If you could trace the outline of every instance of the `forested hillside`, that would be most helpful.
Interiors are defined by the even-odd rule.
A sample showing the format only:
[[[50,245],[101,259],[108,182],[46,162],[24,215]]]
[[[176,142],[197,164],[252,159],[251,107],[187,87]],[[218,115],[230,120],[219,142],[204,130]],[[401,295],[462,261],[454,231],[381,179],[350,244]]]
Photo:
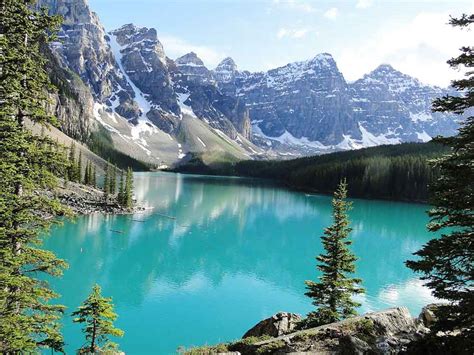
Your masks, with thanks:
[[[185,165],[179,167],[176,171],[192,173],[200,173],[218,175],[229,175],[264,178],[278,180],[292,188],[323,193],[330,193],[335,190],[341,178],[347,178],[350,196],[355,197],[388,199],[408,201],[428,201],[428,184],[438,172],[428,164],[429,160],[448,152],[447,148],[435,143],[408,143],[397,145],[381,146],[353,151],[341,152],[330,154],[284,161],[245,161],[209,166],[203,165],[198,155]]]

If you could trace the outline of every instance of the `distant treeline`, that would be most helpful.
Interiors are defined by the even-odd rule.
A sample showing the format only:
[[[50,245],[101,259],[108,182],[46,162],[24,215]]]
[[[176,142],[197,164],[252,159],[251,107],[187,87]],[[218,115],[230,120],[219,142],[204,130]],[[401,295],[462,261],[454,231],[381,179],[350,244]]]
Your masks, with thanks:
[[[348,183],[350,196],[357,197],[423,202],[428,200],[428,185],[437,174],[437,170],[429,165],[428,161],[447,153],[448,149],[440,144],[432,143],[407,143],[403,144],[382,146],[351,151],[347,151],[283,161],[243,161],[235,163],[225,163],[209,166],[203,165],[198,156],[176,170],[181,172],[220,175],[228,175],[263,178],[277,180],[292,188],[321,193],[332,193],[342,178],[346,178]]]

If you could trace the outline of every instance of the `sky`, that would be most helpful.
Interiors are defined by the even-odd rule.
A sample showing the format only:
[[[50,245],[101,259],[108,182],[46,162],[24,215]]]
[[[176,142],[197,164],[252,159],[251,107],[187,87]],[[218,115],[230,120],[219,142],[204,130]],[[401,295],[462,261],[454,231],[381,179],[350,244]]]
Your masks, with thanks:
[[[89,0],[89,5],[98,15],[107,31],[115,29],[126,23],[156,28],[167,56],[174,59],[193,50],[200,57],[208,68],[213,68],[225,57],[232,57],[240,70],[261,71],[279,67],[291,62],[310,59],[319,53],[330,53],[336,61],[339,69],[348,81],[354,81],[383,63],[391,64],[394,68],[417,78],[425,83],[446,87],[453,78],[461,75],[446,65],[446,60],[457,55],[460,46],[474,44],[474,32],[452,28],[448,23],[450,15],[457,16],[461,14],[474,12],[474,0],[332,0],[129,0]]]

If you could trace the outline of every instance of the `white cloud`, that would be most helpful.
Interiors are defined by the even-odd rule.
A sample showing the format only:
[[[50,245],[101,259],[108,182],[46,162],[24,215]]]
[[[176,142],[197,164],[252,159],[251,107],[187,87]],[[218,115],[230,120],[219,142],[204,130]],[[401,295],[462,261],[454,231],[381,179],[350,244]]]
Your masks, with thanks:
[[[336,55],[341,70],[348,80],[356,80],[382,63],[391,64],[394,68],[419,79],[423,82],[443,86],[447,86],[454,77],[460,74],[450,69],[446,62],[449,58],[456,56],[460,47],[472,42],[472,32],[454,28],[447,24],[449,17],[449,13],[420,13],[407,24],[398,24],[388,28],[382,28],[372,36],[367,38],[363,43],[355,40],[345,48]]]
[[[315,12],[316,10],[311,3],[308,2],[303,0],[273,0],[273,4],[279,6],[277,5],[282,5],[291,9],[309,13]]]
[[[364,9],[369,7],[372,6],[373,1],[371,0],[358,0],[356,6],[356,8]]]
[[[170,35],[164,34],[159,35],[159,39],[162,43],[164,47],[164,50],[167,56],[173,59],[188,53],[192,51],[196,53],[198,57],[202,59],[205,65],[209,68],[215,67],[222,59],[226,57],[226,54],[208,46],[192,44],[183,39]]]
[[[306,35],[311,31],[307,28],[294,29],[280,28],[277,33],[277,38],[280,39],[287,37],[295,39],[301,38],[306,36]]]
[[[331,20],[335,20],[339,13],[338,9],[334,7],[329,9],[324,13],[324,15],[325,17]]]

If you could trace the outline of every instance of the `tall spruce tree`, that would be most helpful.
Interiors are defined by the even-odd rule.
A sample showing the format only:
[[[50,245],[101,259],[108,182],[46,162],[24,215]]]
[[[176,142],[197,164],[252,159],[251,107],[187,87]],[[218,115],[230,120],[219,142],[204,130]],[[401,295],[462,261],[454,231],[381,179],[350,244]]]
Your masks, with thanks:
[[[474,46],[467,46],[460,49],[461,53],[458,57],[449,60],[448,64],[454,68],[465,68],[465,78],[452,81],[452,85],[459,93],[455,96],[448,95],[434,101],[432,110],[440,112],[450,112],[460,115],[467,114],[456,136],[448,138],[437,138],[438,141],[452,148],[451,153],[436,160],[432,163],[440,172],[440,176],[431,186],[431,203],[434,207],[428,212],[431,219],[428,230],[441,235],[431,240],[420,250],[415,253],[420,259],[413,261],[407,261],[407,266],[416,272],[420,273],[435,297],[449,301],[447,305],[439,308],[437,312],[440,320],[435,327],[440,330],[461,330],[459,336],[470,340],[470,345],[463,342],[456,342],[456,346],[465,346],[464,350],[458,348],[457,353],[474,349],[474,119],[473,115],[474,97]],[[474,15],[464,15],[460,18],[451,18],[450,23],[454,26],[464,28],[471,26],[474,21]]]
[[[82,179],[82,152],[80,149],[79,154],[79,156],[77,166],[77,173],[76,171],[77,181],[78,183],[82,183],[83,182]]]
[[[72,141],[69,149],[68,164],[69,162],[68,169],[68,180],[71,181],[76,182],[77,180],[77,175],[76,177],[77,172],[76,151],[75,147],[75,143],[76,142]]]
[[[79,352],[92,353],[96,353],[111,347],[116,349],[115,344],[107,340],[109,335],[120,337],[125,333],[119,329],[114,327],[113,323],[117,317],[114,311],[113,303],[111,298],[106,298],[101,295],[101,288],[96,284],[88,297],[78,309],[71,314],[76,317],[73,321],[77,323],[85,323],[83,331],[86,335],[87,345],[80,349]]]
[[[109,188],[110,194],[115,195],[116,193],[116,173],[117,169],[115,165],[110,165],[110,178],[109,182],[110,186]]]
[[[123,171],[121,171],[120,178],[118,194],[117,200],[120,206],[125,206],[125,192],[124,179],[124,175]]]
[[[348,238],[351,231],[348,213],[351,208],[351,203],[346,201],[347,193],[347,184],[345,180],[340,182],[332,200],[334,222],[331,226],[325,229],[322,240],[325,252],[316,258],[319,263],[317,267],[322,273],[318,282],[306,281],[307,291],[305,295],[311,298],[317,309],[309,313],[304,325],[306,327],[311,327],[338,321],[356,315],[356,309],[360,304],[352,300],[352,295],[363,293],[364,289],[359,286],[362,280],[348,276],[355,272],[355,263],[357,259],[351,252],[348,247],[353,242]]]
[[[97,186],[97,179],[96,168],[95,163],[92,167],[92,175],[91,180],[92,178],[91,182],[93,187],[96,188]]]
[[[107,204],[110,193],[110,165],[107,161],[107,163],[104,169],[104,174],[103,189],[105,202],[106,202]]]
[[[124,195],[124,207],[128,208],[132,208],[133,206],[133,172],[131,168],[128,168],[127,171],[125,184]]]
[[[36,124],[55,124],[55,120],[45,112],[47,97],[46,89],[51,88],[44,66],[45,62],[40,52],[40,45],[50,40],[51,34],[59,23],[58,18],[49,16],[46,11],[36,12],[32,10],[32,1],[2,0],[0,4],[1,11],[0,32],[0,215],[0,353],[35,353],[42,346],[61,351],[63,345],[59,320],[64,307],[49,302],[57,296],[50,288],[44,275],[60,276],[66,263],[55,256],[52,252],[41,249],[40,233],[49,227],[51,220],[44,218],[44,214],[56,215],[65,212],[59,202],[36,193],[37,189],[54,189],[57,185],[56,177],[50,171],[52,166],[65,164],[60,155],[48,148],[50,138],[33,135],[24,125],[27,120]]]

